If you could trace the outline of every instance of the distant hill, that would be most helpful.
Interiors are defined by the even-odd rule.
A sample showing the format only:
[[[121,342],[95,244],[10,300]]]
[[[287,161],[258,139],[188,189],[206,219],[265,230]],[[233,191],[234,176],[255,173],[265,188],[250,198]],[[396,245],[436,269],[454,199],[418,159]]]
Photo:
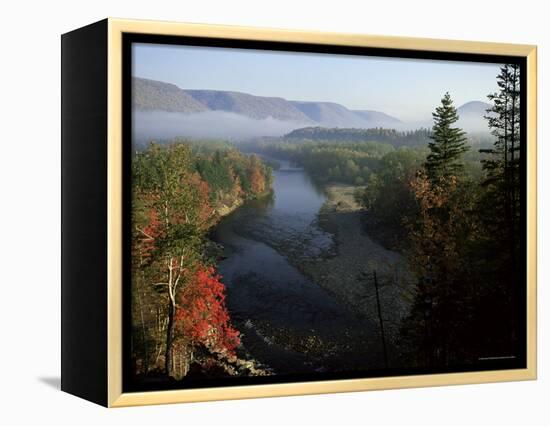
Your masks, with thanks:
[[[290,101],[314,122],[325,127],[366,127],[367,123],[359,116],[352,111],[337,103],[329,102],[317,102],[295,101]]]
[[[457,108],[457,112],[461,115],[472,115],[481,116],[486,115],[486,110],[491,108],[491,104],[485,102],[479,101],[471,101],[464,104]]]
[[[360,117],[367,123],[369,124],[369,127],[383,127],[388,128],[392,127],[397,126],[403,123],[402,121],[392,116],[382,112],[370,110],[353,110],[354,113]]]
[[[210,110],[230,112],[243,115],[256,119],[265,119],[269,117],[283,121],[293,121],[299,123],[312,123],[305,114],[304,114],[290,102],[282,98],[276,97],[267,97],[257,96],[239,92],[208,90],[186,90],[185,92],[204,105]]]
[[[459,115],[459,120],[457,125],[469,132],[489,132],[488,123],[484,116],[489,115],[486,110],[492,106],[488,103],[479,101],[472,101],[464,104],[457,108],[457,111]]]
[[[141,111],[159,111],[189,113],[197,113],[209,110],[205,105],[198,101],[175,85],[147,79],[137,78],[133,78],[132,83],[133,98],[132,100],[134,108]]]
[[[488,127],[488,123],[484,116],[487,115],[486,110],[492,106],[488,103],[479,101],[470,101],[456,108],[459,116],[459,120],[456,125],[471,134],[489,134],[490,130]],[[399,125],[396,125],[395,128],[403,130],[411,130],[419,128],[432,128],[434,123],[432,117],[423,120],[412,122],[405,122]]]
[[[300,127],[311,125],[320,125],[326,127],[360,128],[385,127],[399,123],[399,120],[387,114],[378,111],[364,110],[353,111],[338,103],[327,102],[290,101],[280,97],[267,97],[232,91],[208,90],[195,90],[181,89],[175,85],[153,80],[133,77],[133,107],[139,111],[156,111],[175,112],[190,114],[211,111],[222,111],[258,120],[269,119],[295,123]]]
[[[401,130],[429,129],[434,125],[431,116],[417,122],[403,122],[391,115],[376,110],[351,110],[340,104],[333,102],[325,102],[289,100],[279,97],[267,97],[232,91],[182,89],[173,84],[147,79],[134,77],[132,82],[133,86],[133,108],[140,113],[140,123],[136,124],[137,135],[141,138],[187,136],[191,137],[242,138],[265,136],[280,136],[293,130],[307,127],[334,128],[346,130],[350,136],[358,137],[352,130],[361,130],[378,128]],[[469,132],[488,133],[487,121],[483,117],[490,105],[480,101],[471,101],[457,108],[460,116],[458,125]]]
[[[257,96],[238,92],[207,90],[182,90],[175,85],[158,81],[140,78],[133,78],[133,107],[140,111],[152,110],[170,112],[178,112],[187,114],[211,111],[223,111],[246,116],[255,119],[264,119],[270,117],[277,120],[286,121],[291,121],[305,125],[314,123],[290,102],[282,98]]]

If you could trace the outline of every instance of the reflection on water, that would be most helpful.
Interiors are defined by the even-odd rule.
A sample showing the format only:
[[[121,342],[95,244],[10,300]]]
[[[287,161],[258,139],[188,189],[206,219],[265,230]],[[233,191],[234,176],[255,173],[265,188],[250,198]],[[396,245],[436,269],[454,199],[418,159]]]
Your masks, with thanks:
[[[370,322],[355,316],[323,289],[304,275],[288,261],[288,256],[299,258],[315,257],[330,251],[333,245],[333,236],[321,230],[317,225],[317,215],[325,200],[325,195],[315,187],[303,170],[281,161],[281,169],[274,171],[273,194],[263,199],[249,202],[221,221],[213,237],[224,246],[225,259],[219,263],[219,269],[227,289],[227,304],[234,322],[243,334],[243,345],[249,355],[270,367],[277,373],[285,373],[374,367],[380,363],[380,351],[369,349],[368,358],[364,352],[372,346],[371,340],[378,337]]]

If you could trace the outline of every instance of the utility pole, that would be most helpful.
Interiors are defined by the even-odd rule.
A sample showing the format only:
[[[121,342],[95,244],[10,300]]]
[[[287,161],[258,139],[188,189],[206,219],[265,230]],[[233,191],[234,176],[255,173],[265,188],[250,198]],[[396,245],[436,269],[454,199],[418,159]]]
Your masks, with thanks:
[[[378,282],[377,277],[376,270],[373,270],[373,275],[376,293],[376,297],[378,314],[380,326],[382,343],[383,348],[384,362],[386,368],[388,368],[388,363],[386,343],[385,336],[383,321],[381,310],[381,306],[380,302]]]

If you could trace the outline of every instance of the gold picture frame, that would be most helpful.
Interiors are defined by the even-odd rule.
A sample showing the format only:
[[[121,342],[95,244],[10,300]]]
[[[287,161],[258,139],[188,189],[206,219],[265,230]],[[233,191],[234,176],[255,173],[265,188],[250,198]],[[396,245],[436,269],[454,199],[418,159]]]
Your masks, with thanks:
[[[536,46],[528,45],[349,34],[345,34],[246,27],[132,20],[110,18],[105,21],[107,50],[107,129],[106,163],[107,179],[106,207],[107,275],[106,320],[107,397],[104,405],[111,407],[283,396],[466,384],[524,380],[534,380],[537,376],[537,309],[536,304],[537,282],[537,148],[537,51]],[[452,373],[285,383],[123,393],[123,341],[122,337],[123,269],[123,225],[122,221],[123,155],[122,143],[123,121],[123,100],[122,96],[123,76],[123,35],[127,33],[261,41],[323,45],[351,46],[420,51],[513,56],[525,58],[527,63],[527,283],[526,301],[527,325],[527,368],[522,369]]]

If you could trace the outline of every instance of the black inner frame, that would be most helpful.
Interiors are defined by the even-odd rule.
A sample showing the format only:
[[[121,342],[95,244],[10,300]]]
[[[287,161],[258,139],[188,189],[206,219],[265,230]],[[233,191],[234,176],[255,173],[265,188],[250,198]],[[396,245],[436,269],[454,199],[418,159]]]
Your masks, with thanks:
[[[527,178],[527,136],[527,58],[511,56],[427,51],[316,44],[181,36],[152,35],[129,33],[124,33],[122,43],[122,102],[123,184],[122,193],[123,207],[122,212],[123,234],[123,300],[122,304],[123,384],[123,392],[151,391],[283,383],[399,376],[409,375],[521,369],[527,367]],[[519,285],[517,318],[522,334],[518,340],[518,357],[514,359],[488,360],[481,365],[471,366],[458,365],[445,368],[391,368],[378,370],[281,375],[260,377],[240,377],[185,379],[183,383],[172,381],[145,384],[135,380],[131,370],[131,216],[132,202],[131,198],[132,116],[132,43],[140,43],[232,48],[258,50],[384,57],[391,58],[419,59],[506,64],[516,64],[520,66],[520,130],[521,214],[521,249],[523,256],[521,275],[525,277],[524,281]]]

